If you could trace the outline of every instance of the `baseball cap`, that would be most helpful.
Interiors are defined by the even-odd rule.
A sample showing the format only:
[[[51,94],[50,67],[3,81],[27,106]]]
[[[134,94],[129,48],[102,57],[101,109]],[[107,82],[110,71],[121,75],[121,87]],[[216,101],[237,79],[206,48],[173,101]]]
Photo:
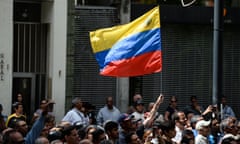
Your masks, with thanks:
[[[123,113],[123,115],[122,113],[118,119],[118,121],[119,123],[130,120],[134,118],[134,115],[130,115],[126,113]]]
[[[196,125],[196,130],[198,130],[202,129],[202,128],[210,125],[211,121],[209,120],[210,121],[201,120],[197,122]]]

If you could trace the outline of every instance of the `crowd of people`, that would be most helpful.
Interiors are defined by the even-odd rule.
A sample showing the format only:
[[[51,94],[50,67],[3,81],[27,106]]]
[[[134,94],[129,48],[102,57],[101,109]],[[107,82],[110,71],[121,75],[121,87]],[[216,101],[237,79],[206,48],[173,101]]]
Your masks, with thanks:
[[[78,96],[72,100],[72,107],[66,114],[59,123],[56,123],[53,111],[54,105],[54,100],[42,100],[40,105],[30,120],[26,117],[22,100],[13,103],[13,113],[7,117],[2,112],[3,108],[0,104],[0,144],[50,144],[106,144],[236,144],[240,143],[240,125],[231,107],[227,105],[225,96],[221,97],[221,105],[210,105],[205,109],[199,104],[196,95],[190,98],[191,103],[182,110],[178,109],[178,101],[176,96],[170,97],[168,106],[163,114],[159,113],[159,107],[164,101],[164,96],[160,95],[155,102],[151,102],[146,106],[141,95],[137,94],[133,96],[133,105],[129,106],[128,112],[121,112],[114,104],[114,100],[111,96],[106,98],[106,103],[103,107],[96,111],[92,105],[81,100]]]

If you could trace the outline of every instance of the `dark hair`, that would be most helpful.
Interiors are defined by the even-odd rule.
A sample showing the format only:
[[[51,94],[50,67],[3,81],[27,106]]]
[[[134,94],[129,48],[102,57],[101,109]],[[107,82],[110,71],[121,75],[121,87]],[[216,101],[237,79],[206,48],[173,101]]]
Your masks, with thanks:
[[[97,128],[94,132],[92,132],[93,139],[93,143],[96,143],[101,141],[99,138],[99,136],[105,133],[103,129],[98,127]]]
[[[193,95],[190,97],[190,101],[194,100],[192,99],[197,99],[197,96]]]
[[[171,103],[172,99],[175,99],[177,102],[178,100],[176,96],[171,96],[169,100]]]
[[[162,133],[166,133],[170,131],[170,130],[174,130],[175,129],[175,125],[173,121],[164,121],[159,123],[159,128],[164,132]]]
[[[135,101],[133,106],[136,107],[139,105],[143,105],[144,107],[144,102],[141,100],[137,100],[136,103]]]
[[[52,131],[48,134],[47,139],[51,142],[55,140],[62,140],[64,136],[63,135],[62,130],[58,130],[56,131]]]
[[[87,109],[96,109],[96,106],[95,106],[88,102],[83,102],[83,107],[85,107]]]
[[[136,134],[133,132],[131,132],[127,134],[125,138],[125,140],[127,144],[131,143],[132,139],[131,140],[132,135]]]
[[[13,136],[12,134],[16,133],[20,133],[16,130],[14,129],[13,129],[6,131],[6,132],[3,136],[3,144],[13,144],[18,142],[14,140],[16,140]]]
[[[221,143],[222,144],[231,144],[232,141],[238,142],[232,137],[227,137],[229,138],[224,138]]]
[[[8,144],[10,142],[11,138],[10,139],[10,134],[16,132],[16,130],[15,129],[11,129],[11,130],[6,131],[3,136],[2,141],[3,139],[3,144]]]
[[[221,98],[225,98],[227,97],[223,94],[220,94],[220,98],[223,99]]]
[[[184,129],[186,130],[183,130],[182,135],[182,137],[184,137],[188,135],[194,135],[193,131],[188,129]]]
[[[55,116],[49,114],[47,115],[46,115],[45,119],[45,123],[52,122],[56,121],[55,120]]]
[[[64,137],[66,134],[67,136],[71,135],[72,130],[76,129],[76,127],[71,125],[72,126],[69,126],[63,129],[63,133]]]
[[[118,128],[118,123],[114,121],[111,121],[107,122],[104,126],[104,128],[106,132],[110,131],[114,128]]]
[[[188,129],[185,129],[182,134],[182,137],[181,144],[188,144],[191,142],[189,141],[194,141],[194,137],[193,131]],[[189,135],[192,135],[193,137],[191,138],[190,139]]]
[[[172,121],[175,122],[175,120],[179,120],[180,119],[178,113],[179,115],[180,110],[179,112],[174,112],[172,115]]]
[[[14,128],[16,128],[17,127],[17,123],[20,121],[25,121],[26,123],[26,118],[23,116],[19,116],[21,117],[11,117],[9,120],[7,127]]]
[[[14,102],[12,106],[13,108],[14,109],[18,109],[19,104],[20,105],[24,105],[20,102],[15,102],[15,104]]]

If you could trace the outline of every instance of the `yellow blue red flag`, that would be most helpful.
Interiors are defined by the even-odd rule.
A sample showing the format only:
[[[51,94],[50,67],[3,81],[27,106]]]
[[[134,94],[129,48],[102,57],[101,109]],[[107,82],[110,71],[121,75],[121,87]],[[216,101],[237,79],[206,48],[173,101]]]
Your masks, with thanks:
[[[161,43],[160,20],[160,14],[159,7],[155,7],[140,17],[129,23],[124,25],[116,26],[109,28],[100,29],[95,31],[90,32],[90,37],[91,45],[97,61],[100,67],[100,74],[106,76],[125,77],[138,76],[162,71],[162,60]]]

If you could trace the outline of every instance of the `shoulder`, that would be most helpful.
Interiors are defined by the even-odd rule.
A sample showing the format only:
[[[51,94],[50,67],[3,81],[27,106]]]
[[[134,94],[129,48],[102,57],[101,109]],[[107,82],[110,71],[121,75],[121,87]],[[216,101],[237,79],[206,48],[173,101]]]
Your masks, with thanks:
[[[232,110],[231,106],[227,105],[226,106],[227,108]]]
[[[68,113],[74,113],[75,111],[75,109],[72,109],[67,112]]]
[[[99,112],[103,112],[107,110],[107,107],[105,106],[101,108],[100,107]]]
[[[73,109],[72,109],[68,111],[66,115],[72,115],[76,113],[77,112]]]
[[[113,109],[119,111],[121,111],[115,106],[113,106]]]
[[[197,135],[195,138],[195,141],[200,141],[201,137],[201,135]]]
[[[166,109],[166,111],[170,111],[168,112],[175,110],[169,105]]]
[[[131,114],[133,115],[137,115],[137,112],[136,111]]]

